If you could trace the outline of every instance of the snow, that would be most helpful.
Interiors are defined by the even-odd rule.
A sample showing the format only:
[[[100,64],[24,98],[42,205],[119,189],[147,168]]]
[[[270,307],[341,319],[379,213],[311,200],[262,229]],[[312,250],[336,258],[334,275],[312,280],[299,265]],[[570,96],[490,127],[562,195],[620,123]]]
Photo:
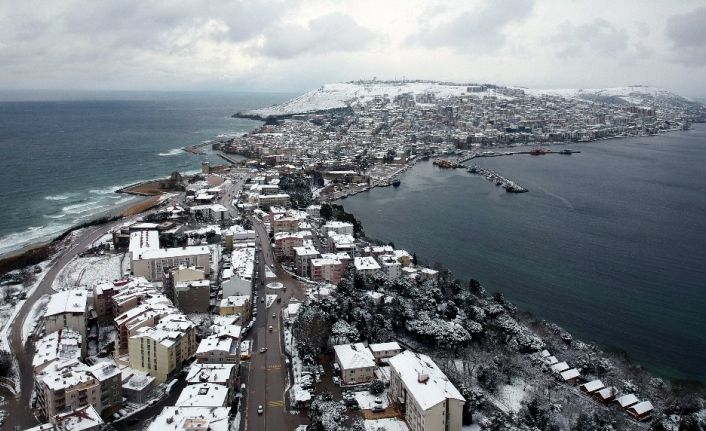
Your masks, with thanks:
[[[345,108],[357,102],[364,103],[370,102],[377,96],[386,95],[391,99],[401,94],[408,93],[418,94],[433,93],[436,97],[441,99],[456,96],[466,95],[467,85],[463,84],[446,84],[435,82],[355,82],[326,84],[321,87],[281,104],[270,107],[244,112],[248,115],[257,115],[262,117],[288,115],[335,109]],[[472,93],[477,97],[483,97],[488,94],[501,98],[507,97],[489,90],[483,93]]]
[[[65,290],[80,286],[86,286],[92,288],[96,285],[102,282],[115,280],[122,278],[122,270],[121,265],[122,255],[103,255],[105,256],[85,257],[76,257],[65,266],[60,272],[54,281],[52,288],[57,291]]]
[[[365,431],[409,431],[409,429],[404,421],[399,419],[391,418],[386,419],[370,420],[364,420]]]
[[[22,336],[23,342],[26,342],[30,335],[35,329],[40,320],[43,316],[48,302],[49,302],[50,296],[48,295],[43,295],[34,303],[23,324]]]
[[[522,407],[522,403],[527,393],[524,388],[524,381],[518,381],[511,384],[504,384],[498,388],[497,399],[510,409],[511,411],[515,413],[519,412]]]
[[[354,397],[359,404],[360,408],[364,410],[368,410],[372,409],[376,405],[378,405],[384,408],[388,408],[388,399],[386,391],[378,395],[374,395],[367,391],[359,391],[354,393]],[[383,401],[381,404],[376,404],[375,402],[376,399]]]
[[[266,297],[266,308],[269,308],[276,300],[278,295],[274,294],[267,294]]]
[[[273,282],[267,284],[267,288],[272,289],[283,289],[283,284],[279,282]]]
[[[627,103],[640,104],[646,98],[663,98],[684,99],[662,88],[646,86],[628,86],[626,87],[598,88],[586,89],[523,89],[528,95],[537,96],[547,95],[567,98],[580,99],[593,96],[614,97],[622,99]]]
[[[464,426],[462,427],[462,431],[481,431],[481,428],[479,424],[472,424],[470,425]]]

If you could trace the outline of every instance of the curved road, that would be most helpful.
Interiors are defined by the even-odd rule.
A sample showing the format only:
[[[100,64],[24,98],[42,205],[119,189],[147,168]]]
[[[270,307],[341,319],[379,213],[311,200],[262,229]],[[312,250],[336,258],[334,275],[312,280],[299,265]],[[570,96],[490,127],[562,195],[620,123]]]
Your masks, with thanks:
[[[19,393],[16,397],[6,394],[6,404],[3,408],[10,413],[6,418],[3,429],[25,429],[35,426],[40,423],[34,416],[30,408],[31,396],[33,389],[34,381],[32,363],[35,350],[33,342],[29,339],[25,345],[23,341],[23,329],[24,323],[33,305],[41,296],[52,293],[52,285],[56,277],[63,267],[80,253],[92,247],[93,242],[124,221],[117,221],[95,227],[87,228],[79,237],[69,249],[62,251],[55,257],[50,267],[33,293],[27,297],[11,326],[8,338],[12,352],[15,356],[19,367],[18,371],[20,379]]]

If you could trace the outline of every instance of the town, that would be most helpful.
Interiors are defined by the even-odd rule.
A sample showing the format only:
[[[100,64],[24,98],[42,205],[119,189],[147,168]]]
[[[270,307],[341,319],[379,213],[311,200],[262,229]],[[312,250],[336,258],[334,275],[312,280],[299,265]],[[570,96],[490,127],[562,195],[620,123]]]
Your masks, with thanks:
[[[699,409],[687,410],[666,382],[574,338],[558,326],[529,317],[498,294],[489,294],[477,280],[457,281],[442,265],[423,262],[416,253],[366,236],[360,221],[334,201],[376,186],[398,186],[405,170],[432,157],[461,163],[498,147],[576,142],[685,129],[705,114],[687,102],[671,103],[650,92],[636,104],[617,103],[618,95],[590,96],[590,100],[487,85],[456,86],[422,82],[400,83],[346,83],[379,89],[351,99],[325,98],[325,105],[277,107],[244,114],[266,118],[266,124],[243,137],[220,139],[192,151],[216,151],[228,164],[219,167],[204,161],[201,173],[188,177],[173,175],[148,211],[73,232],[50,266],[40,266],[31,307],[8,335],[17,361],[15,379],[6,377],[3,388],[15,392],[17,409],[3,420],[22,429],[47,430],[147,429],[152,430],[412,430],[642,429],[695,416]]]

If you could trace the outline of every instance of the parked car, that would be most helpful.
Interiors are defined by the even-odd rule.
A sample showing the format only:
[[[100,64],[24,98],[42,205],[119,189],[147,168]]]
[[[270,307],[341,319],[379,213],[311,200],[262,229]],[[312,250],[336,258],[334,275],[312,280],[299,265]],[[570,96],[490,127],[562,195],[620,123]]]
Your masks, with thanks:
[[[269,331],[272,332],[273,331],[273,327],[271,324],[269,327]]]
[[[258,405],[257,411],[258,415],[262,415],[264,413],[264,409],[262,405]]]
[[[386,410],[382,406],[376,405],[372,407],[371,411],[375,413],[383,412]]]
[[[265,353],[267,350],[267,348],[265,347],[263,347],[259,349],[260,354],[261,353]]]

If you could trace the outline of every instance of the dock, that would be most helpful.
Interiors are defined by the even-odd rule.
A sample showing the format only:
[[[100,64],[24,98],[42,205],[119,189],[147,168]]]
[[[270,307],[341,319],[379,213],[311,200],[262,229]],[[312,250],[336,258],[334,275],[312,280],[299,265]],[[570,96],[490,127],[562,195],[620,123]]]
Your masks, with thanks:
[[[542,148],[536,148],[531,150],[523,151],[496,152],[492,151],[485,151],[478,153],[474,153],[464,158],[459,159],[458,163],[462,163],[476,158],[485,157],[495,157],[517,155],[525,154],[535,156],[551,154],[571,155],[572,154],[580,153],[580,151],[570,149],[554,150],[550,150]]]
[[[524,193],[529,190],[512,181],[504,177],[498,173],[490,169],[485,168],[481,168],[476,165],[469,168],[468,172],[474,174],[479,175],[494,183],[498,186],[502,187],[509,193]]]

